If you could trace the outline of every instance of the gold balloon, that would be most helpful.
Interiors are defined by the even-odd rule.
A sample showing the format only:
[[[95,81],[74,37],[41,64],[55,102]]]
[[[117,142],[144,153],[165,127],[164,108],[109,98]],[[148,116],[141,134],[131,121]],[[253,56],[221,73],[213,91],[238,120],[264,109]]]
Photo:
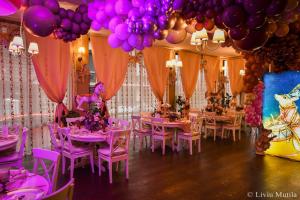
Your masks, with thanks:
[[[270,37],[277,29],[278,28],[276,23],[274,22],[270,22],[269,24],[268,22],[267,29],[267,33]]]
[[[173,28],[175,30],[179,30],[183,29],[188,25],[184,22],[186,21],[181,17],[178,17],[175,24]]]
[[[193,23],[189,25],[185,28],[186,31],[191,34],[195,32],[196,32],[195,26],[196,22]]]
[[[278,37],[282,37],[286,36],[289,32],[289,25],[285,23],[278,23],[277,27],[278,25],[278,27],[275,33],[276,36]]]
[[[166,38],[167,41],[172,44],[177,44],[181,42],[186,38],[187,34],[186,30],[184,29],[178,30],[174,30],[170,29]]]
[[[295,9],[295,7],[296,9],[299,3],[298,0],[287,0],[287,4],[285,8],[286,11],[290,11]]]
[[[169,19],[168,24],[169,22],[169,26],[167,26],[171,29],[174,27],[177,19],[175,15],[172,15]]]

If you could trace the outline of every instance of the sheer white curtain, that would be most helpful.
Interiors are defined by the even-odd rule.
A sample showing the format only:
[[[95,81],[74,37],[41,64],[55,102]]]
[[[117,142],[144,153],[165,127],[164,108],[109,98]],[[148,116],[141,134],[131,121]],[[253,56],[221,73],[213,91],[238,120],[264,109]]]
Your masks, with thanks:
[[[107,101],[107,105],[111,116],[126,119],[130,119],[132,114],[138,114],[141,112],[153,112],[156,105],[157,101],[152,91],[147,77],[147,73],[145,67],[143,63],[143,58],[141,57],[137,62],[133,62],[129,63],[127,72],[126,77],[122,86],[117,93],[111,100]]]

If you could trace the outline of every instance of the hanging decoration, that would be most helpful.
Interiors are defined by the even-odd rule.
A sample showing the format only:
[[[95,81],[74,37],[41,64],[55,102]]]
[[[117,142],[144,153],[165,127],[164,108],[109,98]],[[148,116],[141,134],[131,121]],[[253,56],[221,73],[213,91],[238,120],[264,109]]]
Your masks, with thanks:
[[[11,15],[17,12],[21,6],[21,0],[0,0],[0,16],[6,16]]]

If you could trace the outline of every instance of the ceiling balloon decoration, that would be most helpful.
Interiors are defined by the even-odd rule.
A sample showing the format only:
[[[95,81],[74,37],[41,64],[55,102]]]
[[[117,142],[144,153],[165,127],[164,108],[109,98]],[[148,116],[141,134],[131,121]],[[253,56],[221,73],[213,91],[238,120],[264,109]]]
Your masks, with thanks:
[[[91,25],[91,21],[88,16],[88,8],[86,4],[82,4],[77,7],[75,11],[68,9],[60,8],[59,4],[57,0],[28,0],[30,1],[25,1],[24,6],[28,7],[27,8],[24,13],[24,17],[23,18],[25,27],[28,31],[37,36],[42,37],[51,36],[52,32],[57,39],[61,39],[65,42],[69,42],[75,40],[81,36],[87,34],[89,30]]]
[[[92,22],[91,28],[96,31],[98,31],[103,28],[108,29],[111,31],[108,41],[111,47],[116,48],[121,48],[127,52],[131,51],[134,49],[141,50],[147,47],[151,47],[155,39],[156,40],[164,40],[168,35],[168,30],[173,29],[182,33],[180,40],[184,36],[185,39],[186,32],[185,29],[186,25],[184,19],[180,17],[176,17],[172,14],[177,10],[181,10],[184,4],[185,0],[131,0],[133,1],[125,0],[100,0],[89,3],[88,8],[88,15]]]

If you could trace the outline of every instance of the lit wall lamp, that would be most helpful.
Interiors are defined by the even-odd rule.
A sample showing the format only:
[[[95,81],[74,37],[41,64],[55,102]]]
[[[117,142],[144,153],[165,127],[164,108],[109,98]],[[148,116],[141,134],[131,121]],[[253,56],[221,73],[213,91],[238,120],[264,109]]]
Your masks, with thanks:
[[[78,61],[81,62],[82,60],[82,58],[85,52],[85,47],[82,47],[82,46],[78,48]]]
[[[175,53],[175,58],[171,59],[166,61],[166,66],[167,68],[171,68],[182,67],[183,65],[183,64],[179,57],[178,52]]]
[[[239,72],[241,76],[245,76],[245,70],[243,69],[242,68]]]

